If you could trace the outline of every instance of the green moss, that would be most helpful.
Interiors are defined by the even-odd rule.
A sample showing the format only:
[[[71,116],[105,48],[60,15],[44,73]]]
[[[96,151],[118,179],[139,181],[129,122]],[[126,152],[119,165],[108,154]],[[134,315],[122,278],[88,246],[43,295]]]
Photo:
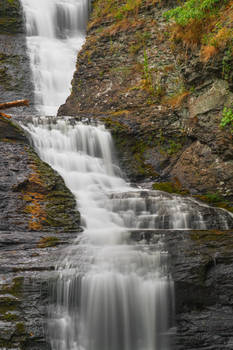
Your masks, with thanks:
[[[38,248],[54,247],[55,246],[58,244],[59,244],[59,239],[57,237],[51,236],[47,236],[49,237],[45,237],[40,240],[38,244]]]
[[[0,81],[5,90],[10,91],[13,89],[18,88],[23,88],[23,83],[22,79],[18,79],[17,76],[14,76],[14,71],[18,69],[18,68],[21,63],[21,57],[17,55],[7,55],[1,52],[0,57]],[[0,29],[1,27],[1,19],[0,21]]]
[[[209,193],[201,195],[194,195],[193,197],[197,199],[210,205],[224,209],[229,211],[233,213],[233,203],[224,199],[224,198],[221,194],[214,192],[216,193]]]
[[[177,183],[176,184],[171,182],[161,182],[157,183],[154,183],[152,187],[155,190],[157,190],[166,192],[174,194],[184,195],[188,195],[189,193],[187,190],[183,189],[181,185]]]
[[[4,295],[5,294],[10,294],[18,298],[18,296],[19,298],[22,294],[24,279],[23,277],[17,277],[13,279],[13,283],[10,285],[6,285],[0,290],[0,294]],[[14,300],[13,298],[13,302],[15,302]]]
[[[19,320],[19,316],[13,313],[7,312],[6,313],[2,315],[0,313],[0,319],[1,321],[10,322],[18,321]]]
[[[10,34],[8,33],[15,34],[19,32],[19,28],[23,22],[18,18],[4,17],[6,18],[0,18],[0,33],[2,33]]]
[[[18,322],[16,325],[16,334],[19,335],[24,335],[26,334],[25,327],[23,322]]]
[[[149,147],[145,141],[136,139],[131,135],[129,130],[127,126],[116,119],[116,118],[127,114],[130,112],[123,110],[119,111],[112,112],[113,117],[105,118],[107,117],[101,119],[105,124],[106,127],[110,129],[120,158],[122,154],[126,155],[127,161],[121,166],[131,169],[134,174],[135,179],[139,180],[143,178],[148,177],[156,178],[159,176],[155,171],[151,165],[146,163],[145,152]]]
[[[159,130],[157,133],[157,131],[153,133],[153,137],[152,144],[157,147],[159,151],[161,154],[171,156],[179,152],[187,142],[187,137],[184,136],[180,134],[176,135],[173,136],[173,138],[169,138],[165,136],[163,130]]]
[[[32,150],[28,150],[29,155],[32,160],[33,164],[33,169],[37,174],[40,180],[41,188],[37,191],[42,191],[44,198],[42,203],[43,209],[45,216],[43,223],[42,223],[44,227],[48,226],[56,228],[62,228],[63,231],[67,232],[73,230],[78,230],[80,221],[80,215],[76,208],[76,202],[73,195],[70,191],[65,185],[61,177],[47,164],[40,160],[38,156]],[[33,188],[28,191],[33,193]],[[30,183],[28,187],[30,188]]]
[[[20,2],[19,0],[1,0],[0,13],[0,33],[7,34],[14,34],[23,32],[23,19]]]

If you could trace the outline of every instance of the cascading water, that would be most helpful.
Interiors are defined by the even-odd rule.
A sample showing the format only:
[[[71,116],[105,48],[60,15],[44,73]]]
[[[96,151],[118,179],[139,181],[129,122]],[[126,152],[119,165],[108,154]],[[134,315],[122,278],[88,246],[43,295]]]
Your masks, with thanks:
[[[62,175],[67,185],[76,197],[78,209],[81,213],[84,230],[62,256],[57,269],[58,277],[52,287],[51,304],[49,308],[48,337],[52,350],[171,350],[170,337],[173,330],[173,284],[167,268],[167,254],[164,249],[160,233],[154,236],[153,243],[148,245],[143,241],[136,245],[130,238],[132,230],[143,232],[158,229],[204,229],[213,228],[226,229],[233,226],[233,218],[226,212],[214,209],[190,199],[168,194],[158,191],[150,191],[131,188],[122,178],[120,169],[114,159],[113,145],[111,136],[104,126],[87,122],[76,122],[72,119],[56,120],[49,118],[37,119],[23,127],[30,133],[35,147],[41,158],[48,163]],[[21,0],[26,18],[27,39],[35,90],[37,108],[40,113],[54,115],[69,93],[69,86],[74,68],[76,54],[84,42],[84,34],[88,11],[88,0]]]
[[[165,229],[205,229],[212,228],[210,214],[215,217],[214,227],[224,229],[233,225],[232,217],[225,212],[198,203],[190,199],[169,195],[159,191],[144,191],[131,188],[123,179],[119,168],[114,161],[111,135],[104,126],[69,120],[54,120],[46,118],[29,123],[26,128],[32,137],[34,145],[40,156],[62,175],[67,185],[75,195],[85,228],[84,232],[79,235],[71,247],[65,251],[59,265],[59,276],[53,288],[53,296],[49,311],[48,336],[53,350],[170,350],[169,336],[172,332],[173,292],[173,284],[167,269],[167,256],[158,234],[152,244],[133,244],[130,240],[130,230]]]
[[[60,105],[64,103],[69,93],[69,88],[75,66],[77,52],[81,47],[85,39],[85,30],[88,13],[88,8],[89,0],[21,0],[26,20],[27,40],[27,44],[30,58],[33,81],[35,88],[35,101],[38,112],[47,115],[55,115]]]

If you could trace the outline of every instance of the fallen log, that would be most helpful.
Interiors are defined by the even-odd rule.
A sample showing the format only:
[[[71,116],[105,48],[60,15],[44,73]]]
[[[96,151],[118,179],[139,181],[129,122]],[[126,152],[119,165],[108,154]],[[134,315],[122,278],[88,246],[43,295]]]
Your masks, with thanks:
[[[16,101],[1,103],[0,104],[0,109],[6,109],[14,107],[27,106],[29,106],[29,100],[16,100]]]
[[[4,113],[0,112],[0,116],[3,117],[10,119],[11,117],[11,116]]]

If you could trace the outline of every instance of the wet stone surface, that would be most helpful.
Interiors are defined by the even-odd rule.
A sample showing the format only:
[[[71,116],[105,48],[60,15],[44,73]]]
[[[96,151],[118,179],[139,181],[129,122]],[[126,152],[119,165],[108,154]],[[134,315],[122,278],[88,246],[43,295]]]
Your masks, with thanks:
[[[152,230],[143,232],[132,232],[133,240],[148,242],[148,244],[161,235],[164,246],[169,255],[170,269],[171,275],[174,281],[176,310],[175,311],[176,333],[173,337],[173,345],[172,349],[179,350],[202,350],[206,349],[211,350],[232,349],[233,317],[232,305],[233,303],[232,293],[233,283],[233,260],[232,256],[233,244],[233,230],[225,231],[211,230],[207,231],[189,230],[184,231],[178,230],[173,231],[165,230]]]
[[[59,258],[63,247],[72,241],[80,230],[79,221],[79,216],[74,198],[66,188],[61,177],[47,165],[40,161],[28,144],[28,140],[20,129],[11,122],[0,119],[0,236],[0,330],[0,349],[23,349],[34,350],[49,349],[46,339],[46,309],[48,294],[48,282]],[[66,205],[66,210],[61,204]],[[45,218],[41,222],[41,216]]]

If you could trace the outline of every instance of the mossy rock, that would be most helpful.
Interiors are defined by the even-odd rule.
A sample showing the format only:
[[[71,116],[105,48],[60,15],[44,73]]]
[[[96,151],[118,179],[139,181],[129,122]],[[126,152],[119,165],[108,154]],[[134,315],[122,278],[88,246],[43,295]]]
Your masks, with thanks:
[[[184,195],[188,195],[189,193],[188,191],[184,189],[178,184],[177,184],[170,182],[157,182],[159,183],[154,183],[152,187],[155,190],[163,191],[168,193],[175,194]]]
[[[31,159],[34,176],[29,177],[29,180],[24,184],[20,190],[25,194],[24,197],[27,198],[27,192],[29,195],[29,201],[33,192],[39,192],[38,198],[40,197],[40,193],[42,194],[41,199],[38,199],[39,204],[42,209],[44,216],[43,223],[41,220],[42,230],[49,226],[51,228],[58,229],[66,232],[75,230],[80,231],[80,215],[76,207],[76,201],[73,195],[67,187],[59,174],[47,164],[40,159],[35,152],[30,149],[28,149],[29,158]]]
[[[54,247],[59,244],[59,239],[57,237],[51,236],[47,236],[49,237],[45,237],[40,240],[37,246],[39,247],[37,248],[41,248]]]
[[[11,34],[24,33],[23,16],[21,5],[19,0],[1,0],[0,13],[0,33],[5,34]]]
[[[9,142],[15,142],[26,143],[28,142],[24,134],[24,133],[20,127],[12,121],[5,118],[0,118],[0,141]]]
[[[139,140],[132,135],[131,135],[130,131],[126,125],[117,120],[113,117],[105,117],[101,118],[107,128],[111,130],[120,163],[123,169],[130,179],[134,181],[138,181],[142,180],[146,178],[157,178],[158,174],[151,165],[147,163],[144,155],[145,151],[148,149],[148,145],[143,140]],[[122,111],[123,114],[127,112]]]
[[[14,278],[11,285],[4,285],[2,289],[0,291],[0,296],[2,293],[2,295],[6,294],[10,294],[17,298],[20,297],[21,297],[23,288],[24,278],[22,277],[17,277],[15,278]]]
[[[213,206],[224,209],[233,213],[233,202],[231,201],[225,200],[223,196],[222,196],[218,193],[209,193],[205,194],[199,195],[194,195],[193,197],[212,206]]]

